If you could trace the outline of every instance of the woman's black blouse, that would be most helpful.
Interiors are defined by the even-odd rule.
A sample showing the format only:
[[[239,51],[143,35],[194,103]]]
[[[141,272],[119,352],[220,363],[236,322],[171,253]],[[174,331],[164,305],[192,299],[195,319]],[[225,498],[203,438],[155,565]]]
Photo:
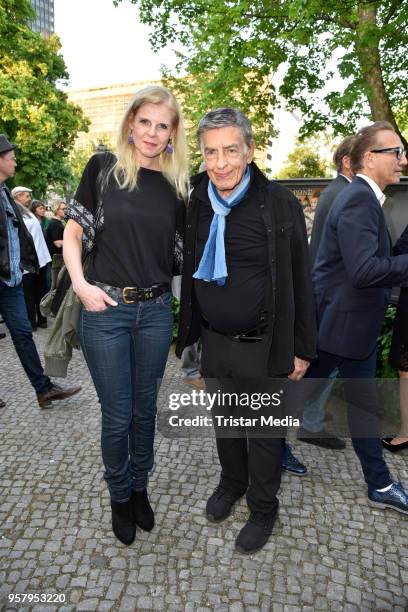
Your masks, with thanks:
[[[87,275],[88,279],[102,282],[120,288],[130,286],[149,287],[154,284],[170,282],[173,274],[173,260],[177,217],[184,205],[177,196],[175,190],[161,172],[140,168],[138,176],[138,185],[134,190],[120,189],[112,173],[110,173],[108,183],[103,189],[103,210],[104,218],[103,229],[97,233],[95,246],[91,265]],[[99,183],[97,179],[101,167],[105,169],[112,167],[116,159],[111,153],[94,155],[88,162],[75,195],[74,205],[82,206],[94,216],[97,208]]]

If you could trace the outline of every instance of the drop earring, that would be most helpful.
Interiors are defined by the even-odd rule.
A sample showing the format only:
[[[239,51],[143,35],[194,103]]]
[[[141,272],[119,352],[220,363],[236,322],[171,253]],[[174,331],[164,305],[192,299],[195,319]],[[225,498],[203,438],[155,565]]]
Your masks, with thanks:
[[[128,136],[127,140],[128,144],[134,144],[134,142],[132,130],[129,130],[128,135]]]
[[[172,144],[170,139],[166,147],[166,151],[168,154],[172,154],[174,151],[173,145]]]

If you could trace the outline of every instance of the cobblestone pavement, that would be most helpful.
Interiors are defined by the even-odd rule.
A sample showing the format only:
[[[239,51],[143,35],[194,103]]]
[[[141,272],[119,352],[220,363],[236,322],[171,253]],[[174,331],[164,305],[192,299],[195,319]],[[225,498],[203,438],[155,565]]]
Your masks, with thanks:
[[[218,480],[218,465],[213,438],[201,440],[170,439],[157,435],[156,467],[151,479],[151,498],[158,524],[150,534],[139,530],[134,544],[128,548],[118,543],[110,529],[109,500],[102,473],[99,445],[99,410],[95,393],[80,353],[75,354],[67,382],[83,384],[82,393],[50,410],[40,411],[8,337],[0,342],[0,394],[8,403],[0,412],[0,610],[127,610],[265,612],[313,612],[317,610],[361,611],[408,610],[408,518],[395,512],[372,509],[366,503],[365,488],[357,460],[348,442],[346,452],[330,451],[295,442],[296,453],[309,467],[309,476],[300,479],[284,473],[280,495],[281,510],[271,538],[264,550],[245,558],[234,550],[234,539],[249,514],[244,499],[239,502],[231,517],[218,526],[208,524],[203,514],[206,499]],[[65,603],[9,604],[8,595],[15,593],[65,595]],[[177,359],[170,355],[163,391],[187,391],[181,380]],[[408,485],[407,456],[386,456],[396,478]],[[35,337],[42,346],[46,331],[40,330]]]

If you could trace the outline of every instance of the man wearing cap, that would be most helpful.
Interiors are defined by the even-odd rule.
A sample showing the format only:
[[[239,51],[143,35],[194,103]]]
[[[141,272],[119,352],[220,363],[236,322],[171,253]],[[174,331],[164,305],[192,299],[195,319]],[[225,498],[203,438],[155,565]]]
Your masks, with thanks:
[[[33,340],[31,325],[28,319],[22,284],[23,269],[34,273],[38,271],[38,261],[33,241],[22,219],[21,214],[4,182],[14,175],[16,166],[15,153],[16,145],[9,142],[5,135],[0,134],[0,313],[9,329],[14,346],[23,367],[30,381],[36,392],[38,402],[41,408],[50,408],[52,401],[64,399],[78,393],[82,387],[63,388],[52,383],[44,373],[36,347]],[[30,194],[31,190],[19,187],[21,193]]]
[[[18,186],[11,189],[11,194],[14,200],[19,204],[27,208],[30,206],[32,190],[26,187],[22,186]]]

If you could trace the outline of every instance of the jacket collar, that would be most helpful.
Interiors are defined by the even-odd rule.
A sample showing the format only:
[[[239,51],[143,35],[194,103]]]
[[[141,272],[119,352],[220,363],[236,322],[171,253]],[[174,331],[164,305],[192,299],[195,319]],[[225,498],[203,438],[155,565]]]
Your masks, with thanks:
[[[382,207],[386,198],[385,194],[381,190],[379,186],[369,177],[364,176],[360,175],[356,175],[353,182],[357,182],[366,186],[373,194]]]
[[[360,174],[357,174],[357,178],[359,178],[366,182],[370,187],[374,193],[377,199],[380,202],[381,206],[384,202],[386,197],[379,186],[378,185],[372,178],[362,173],[358,173]]]

